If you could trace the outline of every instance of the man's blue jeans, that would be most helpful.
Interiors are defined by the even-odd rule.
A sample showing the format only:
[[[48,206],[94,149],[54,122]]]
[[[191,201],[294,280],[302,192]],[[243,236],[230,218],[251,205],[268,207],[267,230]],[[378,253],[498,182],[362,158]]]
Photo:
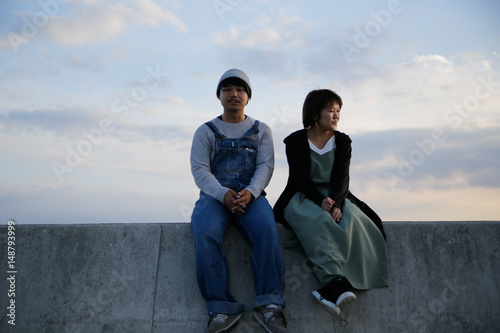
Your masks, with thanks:
[[[280,242],[272,210],[266,198],[261,195],[248,205],[244,214],[240,216],[231,213],[222,203],[210,196],[202,193],[196,204],[192,215],[191,224],[194,238],[196,257],[196,272],[199,289],[206,302],[209,315],[213,313],[220,313],[229,314],[240,313],[244,311],[244,305],[236,301],[230,292],[229,279],[229,267],[227,259],[221,248],[224,234],[229,224],[233,223],[252,248],[252,267],[253,279],[256,296],[253,302],[253,308],[272,303],[279,304],[285,307],[285,301],[283,297],[284,277],[284,266]]]

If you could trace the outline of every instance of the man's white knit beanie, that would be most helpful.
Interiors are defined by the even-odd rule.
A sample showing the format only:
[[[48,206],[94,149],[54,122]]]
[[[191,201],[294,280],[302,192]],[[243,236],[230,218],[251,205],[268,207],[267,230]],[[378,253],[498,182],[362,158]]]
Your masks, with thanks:
[[[237,78],[242,80],[248,87],[248,97],[251,98],[252,89],[251,86],[249,77],[241,70],[239,69],[234,68],[226,71],[221,77],[218,83],[216,93],[216,94],[219,99],[219,97],[220,86],[223,80],[230,78]]]

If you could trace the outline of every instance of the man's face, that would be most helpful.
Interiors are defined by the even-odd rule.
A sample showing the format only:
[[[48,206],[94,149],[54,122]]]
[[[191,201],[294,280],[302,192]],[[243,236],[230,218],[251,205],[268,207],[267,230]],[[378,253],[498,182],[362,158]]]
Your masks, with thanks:
[[[224,109],[234,111],[239,111],[243,109],[247,104],[249,99],[244,87],[235,85],[231,85],[227,86],[221,87],[220,94],[219,98]]]

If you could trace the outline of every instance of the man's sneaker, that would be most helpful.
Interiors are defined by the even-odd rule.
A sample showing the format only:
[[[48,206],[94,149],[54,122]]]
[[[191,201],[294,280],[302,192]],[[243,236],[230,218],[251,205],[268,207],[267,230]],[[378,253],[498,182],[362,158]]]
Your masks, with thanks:
[[[352,285],[348,281],[345,277],[339,277],[334,279],[331,283],[324,287],[314,291],[312,293],[316,300],[318,300],[323,307],[329,312],[333,315],[338,315],[340,312],[339,306],[342,304],[347,304],[357,299],[352,291],[353,289]]]
[[[280,305],[278,308],[262,306],[254,310],[254,318],[265,328],[267,332],[272,333],[287,333],[288,331],[286,327],[287,323],[283,313],[283,309]]]
[[[231,314],[224,314],[216,313],[211,315],[207,328],[207,333],[217,333],[228,332],[234,328],[241,317],[243,313]]]

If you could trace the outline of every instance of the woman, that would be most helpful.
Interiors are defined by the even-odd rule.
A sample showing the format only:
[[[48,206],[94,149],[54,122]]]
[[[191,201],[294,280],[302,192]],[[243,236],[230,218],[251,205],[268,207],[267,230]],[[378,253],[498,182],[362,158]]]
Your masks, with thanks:
[[[310,92],[305,99],[303,107],[303,121],[304,129],[296,131],[284,139],[289,167],[289,178],[285,189],[276,203],[274,210],[276,220],[292,230],[292,236],[287,242],[286,247],[299,250],[307,255],[314,266],[314,274],[322,287],[311,294],[328,310],[333,314],[340,314],[339,305],[355,300],[354,289],[362,290],[388,286],[388,267],[384,233],[382,222],[375,212],[364,203],[352,195],[349,190],[349,168],[351,156],[351,140],[347,135],[337,130],[342,104],[342,98],[331,90],[323,89]]]

